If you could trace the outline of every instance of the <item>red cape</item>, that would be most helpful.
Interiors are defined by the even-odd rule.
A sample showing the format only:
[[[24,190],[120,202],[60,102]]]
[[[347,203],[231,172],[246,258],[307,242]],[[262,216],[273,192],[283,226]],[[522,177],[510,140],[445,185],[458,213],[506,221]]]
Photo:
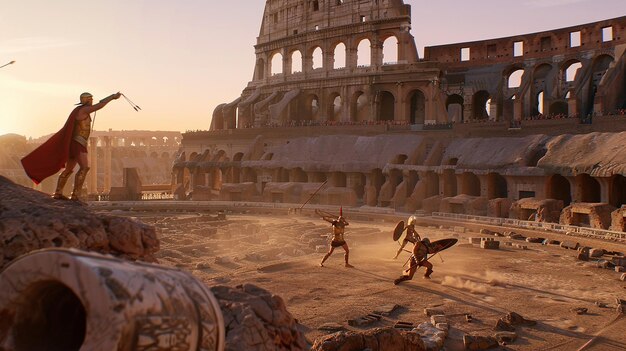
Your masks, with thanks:
[[[55,174],[61,169],[65,167],[69,157],[69,153],[70,143],[72,139],[76,117],[79,109],[84,106],[81,105],[75,108],[71,113],[62,129],[60,130],[44,143],[20,160],[28,176],[37,184],[41,183],[46,178]]]

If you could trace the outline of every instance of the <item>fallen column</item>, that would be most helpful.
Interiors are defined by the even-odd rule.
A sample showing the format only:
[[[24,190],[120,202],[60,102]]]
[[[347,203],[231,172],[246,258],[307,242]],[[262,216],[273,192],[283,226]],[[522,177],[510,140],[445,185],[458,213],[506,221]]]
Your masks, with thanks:
[[[225,346],[225,332],[222,314],[218,303],[208,287],[186,272],[161,266],[125,261],[113,257],[73,250],[59,249],[47,249],[34,252],[14,260],[0,274],[0,349],[7,351],[34,350],[122,350],[223,351]]]

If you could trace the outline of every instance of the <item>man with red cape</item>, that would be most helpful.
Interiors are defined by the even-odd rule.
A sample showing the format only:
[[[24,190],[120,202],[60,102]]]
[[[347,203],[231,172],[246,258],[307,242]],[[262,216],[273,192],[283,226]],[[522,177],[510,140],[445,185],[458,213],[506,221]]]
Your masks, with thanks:
[[[55,192],[52,197],[56,199],[69,199],[63,195],[63,189],[75,166],[78,162],[79,169],[75,177],[71,200],[79,200],[79,195],[89,169],[87,153],[87,145],[91,129],[92,118],[90,114],[102,108],[111,101],[120,97],[122,93],[118,92],[105,98],[95,105],[93,103],[93,96],[89,93],[80,94],[80,104],[72,111],[63,128],[44,143],[21,160],[23,166],[28,176],[37,184],[41,183],[44,179],[57,173],[60,169],[65,168],[59,176]]]

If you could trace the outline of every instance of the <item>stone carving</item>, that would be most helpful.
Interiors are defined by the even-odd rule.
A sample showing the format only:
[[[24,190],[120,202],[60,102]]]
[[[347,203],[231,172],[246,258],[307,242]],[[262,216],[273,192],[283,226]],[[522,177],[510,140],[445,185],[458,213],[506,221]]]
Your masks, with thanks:
[[[179,270],[148,264],[132,263],[109,256],[66,249],[45,249],[23,256],[9,264],[0,275],[0,314],[10,323],[0,323],[0,349],[7,351],[29,349],[41,349],[46,345],[54,345],[55,349],[68,351],[77,350],[182,351],[224,351],[225,337],[224,324],[219,304],[209,289],[190,274]]]

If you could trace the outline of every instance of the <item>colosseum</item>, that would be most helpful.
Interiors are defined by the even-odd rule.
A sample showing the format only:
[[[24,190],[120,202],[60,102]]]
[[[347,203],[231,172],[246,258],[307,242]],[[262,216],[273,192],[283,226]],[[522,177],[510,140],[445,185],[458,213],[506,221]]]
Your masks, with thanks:
[[[377,1],[325,0],[267,1],[255,50],[256,62],[253,78],[238,97],[215,108],[209,130],[183,133],[182,151],[173,167],[176,199],[306,203],[376,208],[380,210],[437,212],[522,219],[625,231],[626,201],[626,50],[626,17],[529,34],[428,47],[420,58],[411,32],[411,8],[400,0]]]

